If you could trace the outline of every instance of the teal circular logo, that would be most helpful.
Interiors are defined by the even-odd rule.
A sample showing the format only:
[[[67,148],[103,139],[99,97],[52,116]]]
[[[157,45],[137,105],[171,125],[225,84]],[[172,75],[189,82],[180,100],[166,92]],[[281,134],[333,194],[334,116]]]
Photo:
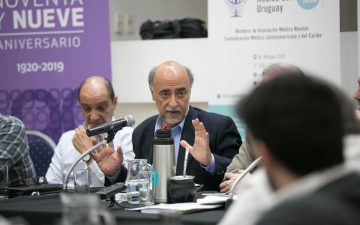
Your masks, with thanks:
[[[297,1],[301,8],[302,7],[304,9],[308,9],[306,10],[313,9],[315,7],[316,7],[320,0],[297,0]]]

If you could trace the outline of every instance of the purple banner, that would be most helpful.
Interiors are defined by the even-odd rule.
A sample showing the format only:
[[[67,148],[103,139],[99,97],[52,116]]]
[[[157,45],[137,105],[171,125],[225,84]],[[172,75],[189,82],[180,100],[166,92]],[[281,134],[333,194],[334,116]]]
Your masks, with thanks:
[[[41,131],[47,134],[57,142],[61,134],[65,131],[72,129],[83,122],[76,96],[76,89],[82,80],[91,75],[101,75],[111,80],[109,14],[109,2],[104,0],[0,0],[0,74],[1,79],[0,86],[0,113],[14,115],[23,120],[27,128]]]

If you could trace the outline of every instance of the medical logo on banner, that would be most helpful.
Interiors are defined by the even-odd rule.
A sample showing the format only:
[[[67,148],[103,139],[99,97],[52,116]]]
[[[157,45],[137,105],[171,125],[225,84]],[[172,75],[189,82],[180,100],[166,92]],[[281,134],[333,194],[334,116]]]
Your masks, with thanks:
[[[83,123],[77,98],[77,89],[82,80],[92,75],[101,75],[111,81],[109,17],[108,1],[100,0],[80,0],[0,0],[0,65],[1,71],[0,94],[0,113],[13,115],[23,120],[27,129],[40,131],[47,134],[56,142],[62,133]]]
[[[224,0],[227,5],[229,8],[232,17],[241,17],[241,13],[245,4],[247,0]]]
[[[299,5],[304,9],[312,9],[316,7],[318,5],[319,1],[320,0],[297,0]]]
[[[282,2],[285,2],[290,0],[274,1],[272,2],[278,2],[278,4],[268,4],[269,1],[263,0],[257,0],[257,12],[259,13],[263,12],[271,14],[273,12],[278,12],[282,13],[283,9],[283,5]],[[233,17],[241,17],[247,0],[224,0],[225,3],[228,7],[232,18]],[[302,8],[308,10],[315,8],[318,4],[320,0],[297,0],[298,5]]]

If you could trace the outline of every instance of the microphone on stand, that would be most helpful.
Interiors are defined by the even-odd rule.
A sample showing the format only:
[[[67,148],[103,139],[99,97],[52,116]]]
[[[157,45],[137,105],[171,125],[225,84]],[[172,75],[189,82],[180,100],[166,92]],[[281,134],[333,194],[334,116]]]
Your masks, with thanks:
[[[255,160],[246,168],[234,182],[231,187],[229,193],[229,197],[226,204],[226,208],[230,205],[233,199],[234,191],[234,190],[237,185],[248,173],[252,171],[260,164],[261,160],[262,157],[260,156]]]
[[[133,126],[135,124],[135,120],[134,116],[130,115],[128,115],[123,118],[101,125],[97,127],[91,128],[86,129],[86,134],[90,137],[99,134],[105,133],[111,131],[112,131],[115,133],[120,130],[124,127],[128,126],[129,127]]]
[[[135,120],[134,116],[130,115],[128,115],[124,117],[124,118],[110,122],[100,126],[94,128],[90,128],[86,130],[88,137],[107,132],[108,136],[108,137],[104,139],[103,140],[84,152],[73,162],[63,180],[63,191],[67,191],[67,184],[71,173],[75,167],[83,158],[83,157],[92,153],[101,147],[112,141],[117,131],[121,130],[123,127],[128,126],[132,126],[135,124]]]

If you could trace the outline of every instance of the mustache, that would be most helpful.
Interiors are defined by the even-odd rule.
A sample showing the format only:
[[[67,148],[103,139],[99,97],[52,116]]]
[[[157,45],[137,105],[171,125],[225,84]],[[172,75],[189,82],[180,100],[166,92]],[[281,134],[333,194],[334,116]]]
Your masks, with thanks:
[[[85,121],[83,125],[85,129],[92,128],[105,124],[107,122],[102,122],[90,123],[90,124]]]
[[[181,109],[178,107],[174,108],[170,107],[166,107],[165,112],[181,112]]]

